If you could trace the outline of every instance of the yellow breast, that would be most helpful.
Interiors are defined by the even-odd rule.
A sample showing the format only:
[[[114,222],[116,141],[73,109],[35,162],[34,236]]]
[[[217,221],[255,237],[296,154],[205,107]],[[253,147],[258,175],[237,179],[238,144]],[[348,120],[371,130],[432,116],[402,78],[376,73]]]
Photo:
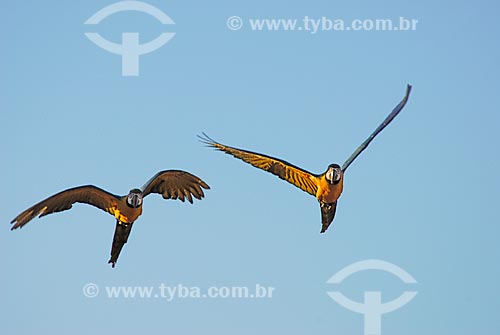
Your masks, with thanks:
[[[121,210],[116,207],[111,208],[110,210],[111,214],[113,214],[115,218],[121,222],[126,223],[133,223],[142,213],[142,206],[138,208],[128,208],[124,210]]]
[[[341,176],[339,183],[335,184],[329,184],[325,177],[321,176],[319,186],[316,194],[316,198],[320,201],[326,203],[332,203],[336,201],[340,196],[343,190],[343,176]]]
[[[121,222],[125,223],[129,223],[129,222],[128,218],[121,213],[120,210],[116,209],[115,208],[114,214],[115,218]]]

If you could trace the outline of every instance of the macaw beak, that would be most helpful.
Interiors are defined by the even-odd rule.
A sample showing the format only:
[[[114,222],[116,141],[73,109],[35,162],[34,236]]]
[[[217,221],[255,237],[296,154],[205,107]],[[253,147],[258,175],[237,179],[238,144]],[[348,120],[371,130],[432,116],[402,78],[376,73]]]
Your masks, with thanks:
[[[134,194],[132,199],[132,203],[133,207],[137,208],[138,207],[141,205],[141,200],[142,200],[140,195],[138,194]]]

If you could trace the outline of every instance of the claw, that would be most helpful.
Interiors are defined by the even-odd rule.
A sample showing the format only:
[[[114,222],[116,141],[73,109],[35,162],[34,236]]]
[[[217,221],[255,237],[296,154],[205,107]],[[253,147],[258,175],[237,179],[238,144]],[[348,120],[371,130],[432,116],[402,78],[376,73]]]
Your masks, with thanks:
[[[113,269],[114,267],[115,269],[115,261],[114,263],[111,259],[110,261],[109,259],[108,264],[111,264]]]

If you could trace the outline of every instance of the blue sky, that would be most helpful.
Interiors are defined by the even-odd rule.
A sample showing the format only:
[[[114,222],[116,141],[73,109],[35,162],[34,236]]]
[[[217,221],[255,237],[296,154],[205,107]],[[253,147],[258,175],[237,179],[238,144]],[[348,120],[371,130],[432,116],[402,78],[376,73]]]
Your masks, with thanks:
[[[311,1],[292,4],[286,1],[219,1],[203,2],[150,0],[150,4],[168,14],[177,24],[165,27],[150,16],[135,12],[117,13],[93,28],[83,24],[90,16],[113,1],[3,1],[0,5],[2,51],[0,58],[0,120],[2,161],[0,222],[4,225],[0,238],[1,298],[0,334],[93,334],[108,331],[124,334],[147,333],[292,334],[363,334],[363,316],[343,308],[327,296],[326,291],[339,290],[353,300],[362,301],[364,291],[381,291],[383,300],[388,302],[409,288],[398,279],[382,271],[366,271],[354,275],[336,288],[325,281],[350,263],[368,259],[384,260],[400,266],[416,279],[417,296],[403,308],[382,317],[382,334],[499,334],[500,280],[497,207],[500,185],[498,82],[500,53],[497,2],[434,1]],[[146,198],[142,214],[114,270],[107,265],[114,227],[114,218],[90,206],[76,205],[72,210],[35,220],[20,231],[9,232],[9,221],[23,210],[50,195],[75,185],[92,184],[123,195],[162,169],[184,169],[202,177],[212,188],[203,201],[190,205],[153,196]],[[342,163],[403,97],[407,82],[415,87],[406,109],[349,168],[335,221],[326,234],[320,234],[320,212],[315,199],[277,178],[201,145],[195,136],[203,131],[223,143],[273,155],[320,174],[331,163]],[[106,297],[105,286],[156,286],[160,284],[198,286],[275,286],[273,298],[260,300],[216,299],[131,299]],[[247,20],[258,18],[300,18],[307,17],[351,20],[407,17],[419,20],[416,31],[322,31],[314,34],[304,31],[251,31]],[[118,43],[122,32],[140,32],[141,43],[152,40],[166,29],[177,35],[163,47],[140,58],[140,77],[121,77],[121,58],[97,47],[83,35],[90,29]],[[100,296],[86,299],[81,288],[89,282],[99,285]],[[243,29],[231,32],[225,20],[235,14],[243,19]]]

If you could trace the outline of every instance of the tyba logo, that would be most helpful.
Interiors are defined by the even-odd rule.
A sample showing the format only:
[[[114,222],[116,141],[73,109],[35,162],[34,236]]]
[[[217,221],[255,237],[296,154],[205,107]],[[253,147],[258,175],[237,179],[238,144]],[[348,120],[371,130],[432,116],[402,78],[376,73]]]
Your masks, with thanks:
[[[417,291],[406,291],[397,298],[389,302],[383,303],[381,297],[381,291],[364,291],[364,302],[362,303],[351,300],[340,292],[336,291],[332,291],[327,294],[340,305],[347,309],[364,315],[364,335],[381,335],[381,318],[382,314],[389,313],[402,307],[412,300],[416,295]],[[381,270],[392,274],[400,279],[406,284],[415,284],[416,280],[404,270],[397,266],[388,262],[380,260],[364,260],[347,266],[339,271],[326,282],[332,284],[339,284],[348,277],[358,272],[368,270]]]
[[[122,33],[122,40],[121,44],[115,43],[105,39],[100,34],[86,31],[85,36],[99,47],[112,53],[117,54],[122,56],[122,76],[139,76],[139,56],[149,53],[158,49],[167,43],[174,37],[175,33],[166,32],[162,33],[155,39],[149,42],[142,44],[139,43],[139,33],[135,32],[126,32]],[[145,13],[157,19],[161,24],[168,25],[172,25],[176,23],[166,14],[157,8],[149,4],[138,1],[120,1],[103,8],[89,18],[84,24],[89,25],[96,25],[109,16],[119,12],[130,11],[136,11]]]

